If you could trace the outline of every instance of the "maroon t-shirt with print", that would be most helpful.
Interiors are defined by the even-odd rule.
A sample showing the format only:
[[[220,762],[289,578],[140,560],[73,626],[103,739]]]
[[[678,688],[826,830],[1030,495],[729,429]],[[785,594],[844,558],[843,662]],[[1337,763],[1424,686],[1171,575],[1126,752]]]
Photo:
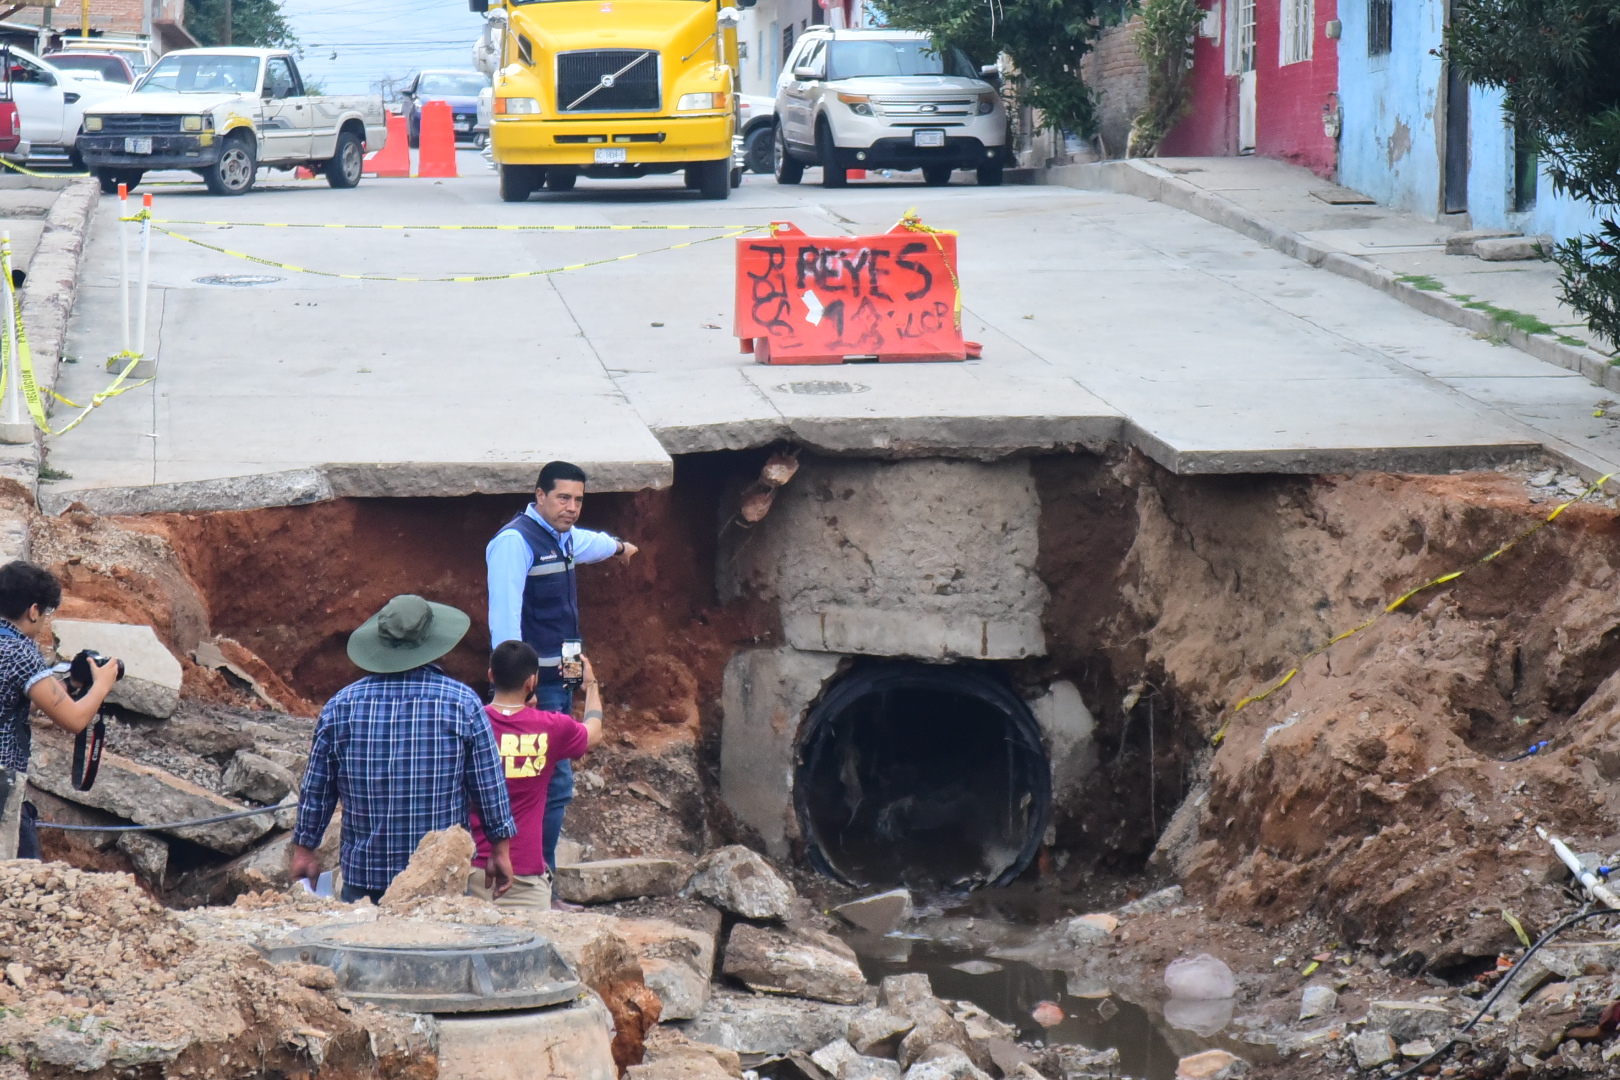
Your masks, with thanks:
[[[484,709],[492,726],[502,762],[517,833],[509,843],[513,872],[518,875],[540,875],[547,871],[543,847],[543,827],[549,784],[558,760],[582,758],[588,746],[588,728],[568,715],[526,707],[510,717],[491,705]],[[474,866],[486,867],[492,850],[475,809],[471,815],[472,833],[477,846]]]

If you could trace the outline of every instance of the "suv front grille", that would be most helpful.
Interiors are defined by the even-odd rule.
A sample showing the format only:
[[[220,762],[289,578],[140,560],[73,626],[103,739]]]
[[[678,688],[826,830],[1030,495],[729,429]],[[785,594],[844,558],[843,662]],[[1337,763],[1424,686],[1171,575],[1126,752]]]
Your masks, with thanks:
[[[102,117],[102,133],[124,135],[151,135],[177,133],[181,131],[181,115],[147,114],[107,114]]]
[[[658,54],[655,50],[612,49],[579,51],[559,54],[556,58],[558,111],[599,112],[653,111],[660,109],[661,101]]]
[[[883,115],[898,118],[930,119],[935,117],[966,116],[974,114],[977,103],[977,98],[961,98],[929,100],[889,98],[874,98],[873,103],[878,106]]]

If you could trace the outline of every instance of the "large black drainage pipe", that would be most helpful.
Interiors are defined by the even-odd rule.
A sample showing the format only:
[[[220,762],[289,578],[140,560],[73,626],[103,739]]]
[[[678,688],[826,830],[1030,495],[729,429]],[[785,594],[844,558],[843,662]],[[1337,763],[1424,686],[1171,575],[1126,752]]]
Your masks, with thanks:
[[[820,871],[859,887],[904,885],[924,891],[1007,884],[1032,862],[1046,830],[1051,804],[1050,766],[1037,723],[1027,706],[995,670],[984,666],[891,661],[859,664],[827,691],[809,713],[801,733],[794,793],[797,817],[810,862]]]

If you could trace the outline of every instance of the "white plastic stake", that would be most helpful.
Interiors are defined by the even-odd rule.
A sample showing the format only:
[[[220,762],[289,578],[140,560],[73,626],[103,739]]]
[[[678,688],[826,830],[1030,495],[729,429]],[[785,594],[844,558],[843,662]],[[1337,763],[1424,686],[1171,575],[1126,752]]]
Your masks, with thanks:
[[[1560,858],[1583,885],[1590,894],[1610,909],[1620,911],[1620,897],[1606,887],[1594,872],[1584,867],[1578,858],[1562,839],[1550,836],[1544,828],[1537,826],[1536,831],[1541,838],[1548,840]]]
[[[152,204],[152,197],[150,193],[143,195],[143,206],[144,212],[141,224],[141,253],[140,284],[138,300],[139,306],[137,310],[136,354],[144,359],[145,353],[146,328],[147,318],[150,241],[150,215]]]
[[[120,184],[118,190],[120,204],[119,213],[119,238],[120,254],[122,331],[121,350],[125,355],[129,352],[131,343],[130,326],[130,310],[127,223],[128,213],[128,185]]]
[[[4,279],[0,291],[3,295],[7,355],[6,392],[4,406],[4,422],[14,431],[18,429],[12,425],[25,425],[18,346],[14,286],[10,271],[11,262],[9,230],[0,231],[0,276]]]

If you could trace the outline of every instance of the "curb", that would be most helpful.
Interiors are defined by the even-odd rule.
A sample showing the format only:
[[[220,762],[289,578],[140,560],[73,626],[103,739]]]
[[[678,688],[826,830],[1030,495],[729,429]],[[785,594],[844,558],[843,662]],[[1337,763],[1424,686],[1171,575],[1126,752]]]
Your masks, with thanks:
[[[1126,194],[1172,206],[1239,233],[1295,259],[1377,289],[1419,311],[1471,331],[1499,339],[1540,360],[1577,372],[1601,388],[1620,392],[1620,369],[1605,355],[1591,348],[1570,346],[1544,335],[1532,334],[1441,295],[1425,291],[1403,281],[1395,273],[1360,258],[1330,248],[1245,209],[1225,197],[1199,188],[1141,158],[1047,168],[1036,183]]]
[[[80,264],[86,237],[100,199],[99,185],[93,178],[64,182],[48,216],[19,294],[22,319],[27,328],[40,387],[55,388],[68,321],[76,300]],[[31,443],[0,447],[0,477],[18,482],[37,496],[38,475],[43,453],[42,435],[37,430]]]

